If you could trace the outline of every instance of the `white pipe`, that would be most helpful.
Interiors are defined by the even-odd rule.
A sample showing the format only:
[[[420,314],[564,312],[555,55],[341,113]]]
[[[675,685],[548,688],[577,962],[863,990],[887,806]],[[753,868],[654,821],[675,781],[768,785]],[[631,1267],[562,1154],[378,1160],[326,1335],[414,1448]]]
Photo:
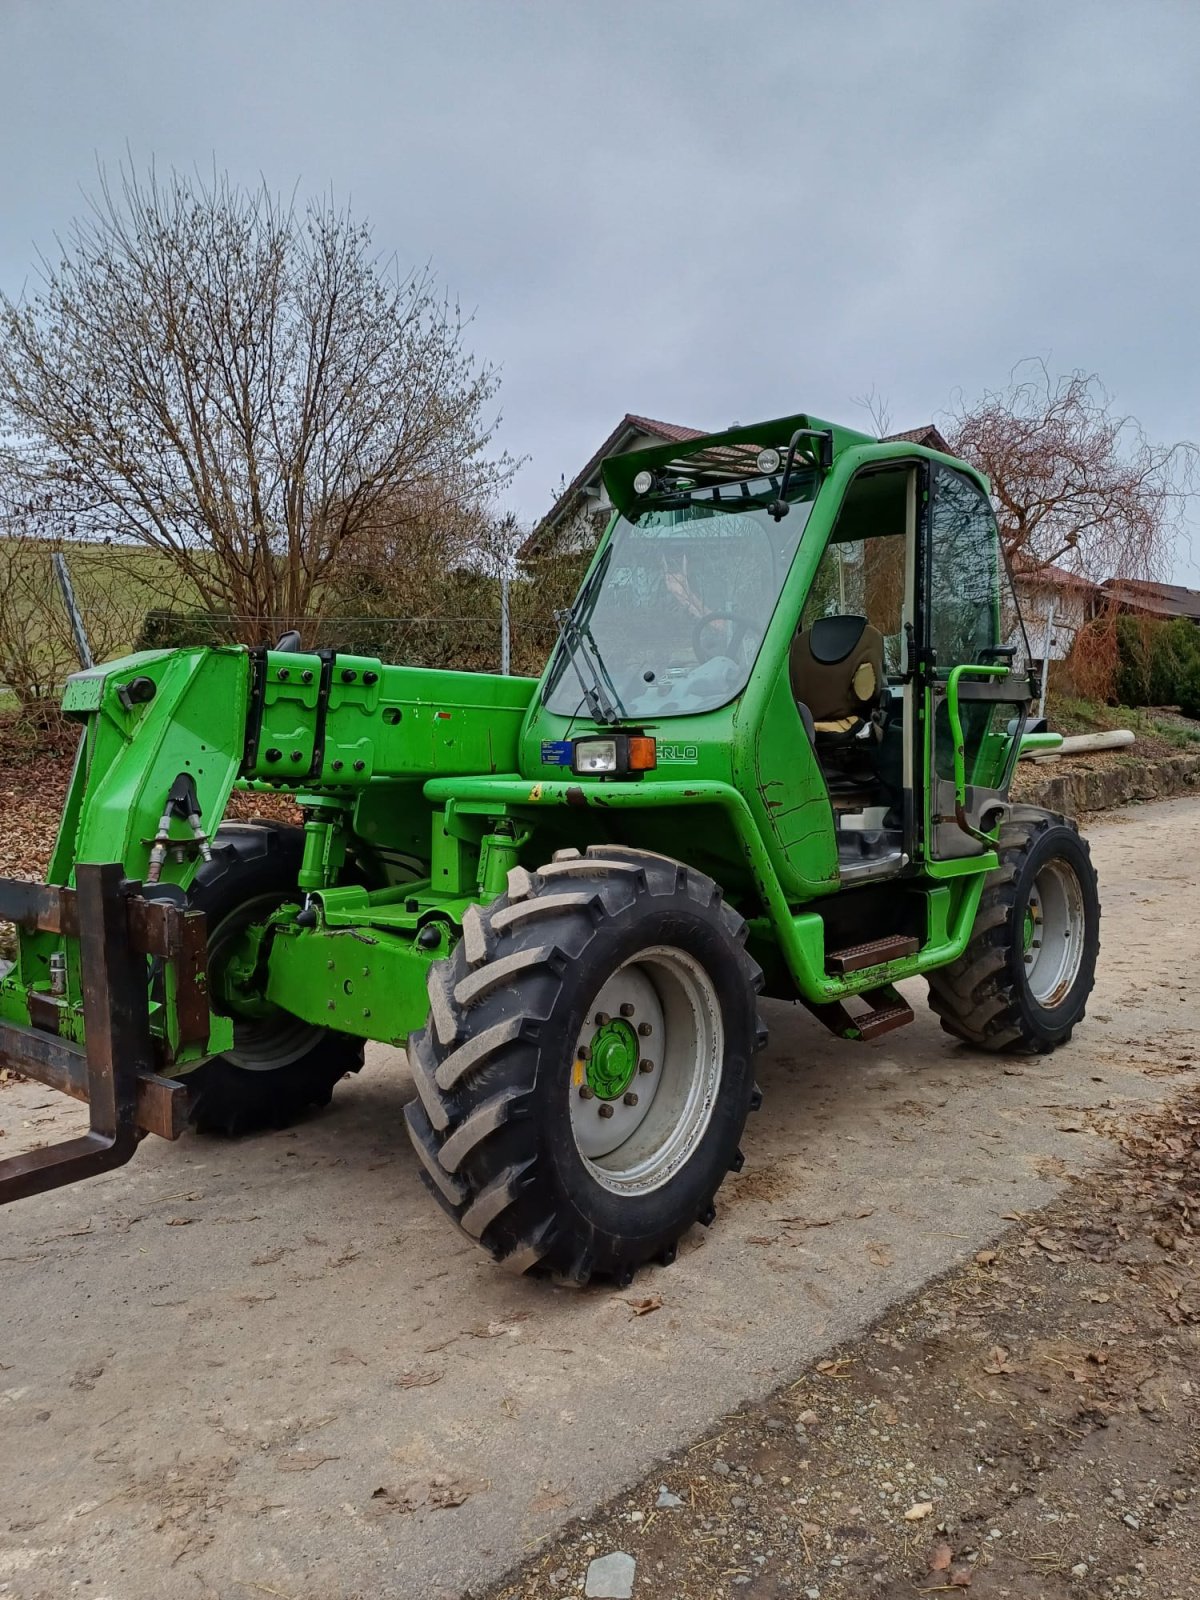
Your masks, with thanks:
[[[1090,753],[1126,747],[1135,743],[1135,735],[1132,730],[1118,729],[1099,733],[1064,737],[1059,752],[1064,755]]]

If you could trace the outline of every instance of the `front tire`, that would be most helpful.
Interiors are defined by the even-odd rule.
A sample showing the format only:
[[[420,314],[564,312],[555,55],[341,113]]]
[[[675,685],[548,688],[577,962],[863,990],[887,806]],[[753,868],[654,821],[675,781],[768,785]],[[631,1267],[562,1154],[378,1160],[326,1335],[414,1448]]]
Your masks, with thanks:
[[[509,1269],[557,1272],[581,1284],[597,1273],[624,1283],[647,1260],[673,1260],[678,1240],[694,1222],[712,1222],[715,1195],[727,1172],[742,1165],[738,1145],[748,1112],[757,1100],[751,1057],[766,1039],[755,1009],[762,976],[743,948],[745,925],[710,879],[672,860],[640,851],[602,846],[562,853],[535,874],[515,868],[504,897],[468,912],[454,955],[430,971],[430,1023],[408,1041],[409,1062],[418,1096],[404,1112],[426,1183],[453,1219]]]
[[[1081,1021],[1094,983],[1099,944],[1100,908],[1096,874],[1087,845],[1073,821],[1029,807],[1017,808],[1001,828],[998,847],[1001,862],[986,881],[970,942],[960,960],[929,974],[930,1003],[947,1033],[988,1051],[1047,1052],[1068,1041],[1076,1024]]]
[[[241,1016],[234,1011],[234,1048],[228,1054],[211,1058],[188,1074],[190,1124],[201,1132],[234,1136],[263,1129],[286,1127],[314,1108],[327,1106],[339,1079],[363,1067],[363,1041],[307,1023],[283,1011]],[[202,865],[189,893],[189,906],[207,913],[210,980],[219,992],[219,965],[243,927],[266,918],[282,903],[298,898],[297,881],[303,850],[303,829],[268,823],[234,823],[221,825],[213,841],[213,860]]]

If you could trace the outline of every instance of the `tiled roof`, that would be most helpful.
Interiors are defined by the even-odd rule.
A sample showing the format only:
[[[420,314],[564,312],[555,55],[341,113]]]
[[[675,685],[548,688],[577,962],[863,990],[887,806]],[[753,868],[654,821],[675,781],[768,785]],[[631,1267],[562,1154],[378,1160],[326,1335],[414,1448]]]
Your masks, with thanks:
[[[897,432],[884,436],[882,442],[911,442],[947,454],[953,453],[944,437],[934,425],[930,423],[917,428]]]
[[[1104,592],[1119,603],[1141,611],[1167,617],[1186,617],[1200,621],[1200,592],[1183,586],[1131,579],[1109,578],[1101,587]]]
[[[1013,576],[1019,582],[1023,581],[1031,586],[1040,585],[1063,588],[1075,588],[1090,591],[1098,589],[1099,585],[1084,576],[1051,563],[1039,565],[1018,554],[1013,558]]]
[[[666,442],[675,442],[680,443],[703,437],[703,431],[684,426],[664,422],[628,413],[624,419],[625,424],[630,425],[641,431],[661,437]]]

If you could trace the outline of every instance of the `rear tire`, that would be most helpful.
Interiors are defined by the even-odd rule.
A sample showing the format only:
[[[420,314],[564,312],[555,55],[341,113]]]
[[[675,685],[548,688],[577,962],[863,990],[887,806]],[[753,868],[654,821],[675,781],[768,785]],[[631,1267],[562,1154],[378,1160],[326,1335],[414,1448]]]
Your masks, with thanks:
[[[758,1101],[751,1056],[766,1040],[755,1006],[762,974],[743,948],[745,925],[710,879],[666,857],[600,845],[583,856],[568,850],[535,874],[515,868],[505,896],[468,912],[455,953],[430,971],[430,1022],[409,1040],[408,1055],[418,1097],[406,1107],[406,1120],[428,1186],[451,1217],[508,1269],[554,1271],[582,1284],[597,1273],[625,1284],[644,1261],[673,1261],[678,1241],[693,1223],[713,1221],[715,1195],[727,1173],[741,1166],[739,1142],[748,1112]]]
[[[266,1018],[234,1018],[234,1050],[210,1059],[185,1077],[190,1093],[189,1121],[199,1132],[237,1135],[267,1128],[284,1128],[312,1109],[327,1105],[340,1078],[363,1067],[363,1041],[303,1022],[283,1011]],[[189,892],[189,906],[207,912],[211,974],[219,960],[222,943],[235,934],[240,922],[261,918],[286,900],[298,898],[297,881],[303,850],[303,830],[271,823],[230,823],[220,827],[213,841],[213,861],[203,864]]]
[[[1087,845],[1073,820],[1022,806],[1003,824],[999,839],[1000,865],[987,877],[970,942],[960,960],[929,974],[930,1003],[947,1033],[989,1051],[1047,1052],[1068,1041],[1076,1024],[1081,1021],[1094,983],[1099,944],[1100,908],[1096,874]]]

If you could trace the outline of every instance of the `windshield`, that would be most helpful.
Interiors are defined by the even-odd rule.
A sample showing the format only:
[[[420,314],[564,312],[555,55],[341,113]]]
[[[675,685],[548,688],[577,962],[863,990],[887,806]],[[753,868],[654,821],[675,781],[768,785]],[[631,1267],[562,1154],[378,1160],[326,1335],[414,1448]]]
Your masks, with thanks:
[[[584,687],[598,679],[619,716],[636,719],[703,712],[725,704],[745,686],[802,535],[819,482],[816,473],[793,477],[789,490],[790,513],[776,523],[766,509],[776,490],[768,480],[709,489],[672,507],[649,509],[631,522],[622,516],[573,608],[573,620],[554,655],[543,698],[548,710],[568,716],[578,714],[591,700]]]

